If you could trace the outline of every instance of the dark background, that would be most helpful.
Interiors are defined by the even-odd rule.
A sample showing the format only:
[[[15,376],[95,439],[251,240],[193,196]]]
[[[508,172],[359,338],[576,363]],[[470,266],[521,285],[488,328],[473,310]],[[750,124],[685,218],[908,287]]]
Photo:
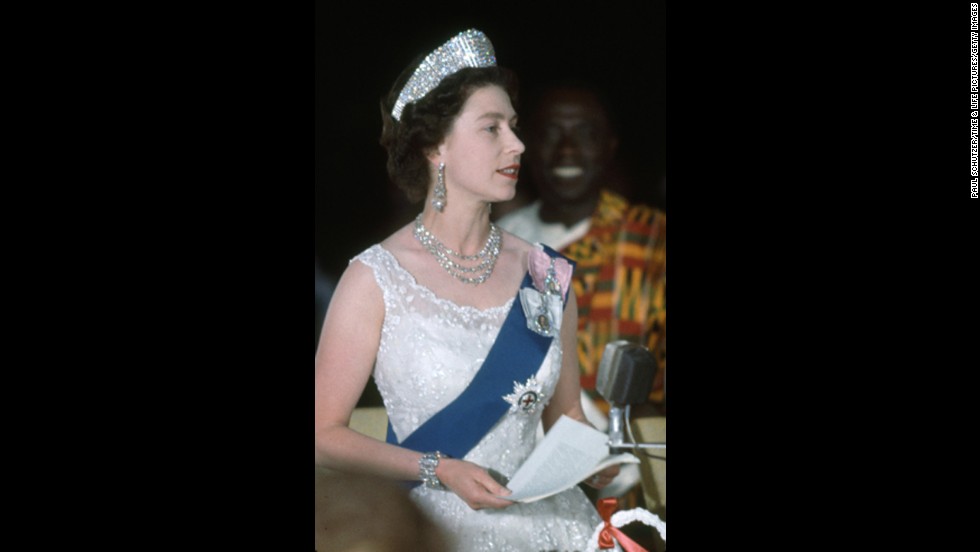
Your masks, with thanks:
[[[316,3],[315,185],[316,253],[327,272],[338,277],[351,258],[404,224],[422,208],[411,205],[389,181],[385,169],[386,154],[378,142],[381,126],[379,102],[401,71],[416,55],[430,51],[461,31],[472,27],[484,31],[493,43],[499,64],[515,70],[524,93],[549,80],[574,77],[601,84],[620,121],[619,167],[633,183],[629,195],[634,200],[666,207],[657,190],[666,168],[666,12],[664,2],[558,2],[537,4],[533,14],[514,5],[486,4],[471,15],[449,15],[450,11],[436,7],[399,11],[395,8],[354,7],[354,16],[343,16],[323,3]],[[533,195],[533,188],[524,175],[518,186]]]

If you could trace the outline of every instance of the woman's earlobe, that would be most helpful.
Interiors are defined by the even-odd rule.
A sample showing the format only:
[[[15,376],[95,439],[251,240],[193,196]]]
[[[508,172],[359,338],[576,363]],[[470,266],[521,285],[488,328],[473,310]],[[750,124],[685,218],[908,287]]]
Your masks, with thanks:
[[[433,148],[428,150],[423,153],[429,161],[434,166],[438,166],[442,161],[442,154],[438,148]]]

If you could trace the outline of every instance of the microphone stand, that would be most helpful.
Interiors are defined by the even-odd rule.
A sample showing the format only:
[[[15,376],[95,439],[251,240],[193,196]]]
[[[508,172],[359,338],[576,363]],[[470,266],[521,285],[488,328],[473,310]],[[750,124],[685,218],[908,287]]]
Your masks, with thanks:
[[[628,415],[629,407],[627,406],[625,412],[625,417],[623,407],[615,404],[611,404],[609,414],[609,423],[608,434],[609,438],[608,445],[611,453],[617,453],[637,449],[666,449],[666,442],[656,442],[636,443],[631,430],[627,427],[630,437],[630,442],[626,443],[623,436],[625,423],[624,420]],[[648,454],[649,457],[659,459],[666,461],[666,457],[653,456]]]
[[[636,443],[628,422],[631,404],[641,404],[646,399],[658,368],[656,359],[647,347],[624,340],[618,340],[606,344],[597,372],[596,391],[610,403],[608,432],[609,440],[607,444],[612,454],[638,449],[666,449],[666,442]],[[648,457],[666,460],[666,458],[644,453]],[[629,442],[624,442],[624,428],[629,437]]]

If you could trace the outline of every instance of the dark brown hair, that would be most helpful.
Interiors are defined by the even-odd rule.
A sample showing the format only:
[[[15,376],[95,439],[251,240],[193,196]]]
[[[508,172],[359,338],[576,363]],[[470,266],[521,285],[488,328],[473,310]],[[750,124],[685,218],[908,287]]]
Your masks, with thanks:
[[[516,75],[508,69],[501,67],[465,68],[443,79],[438,86],[421,99],[405,106],[398,122],[391,115],[391,111],[404,85],[425,56],[419,56],[399,77],[386,97],[381,103],[383,125],[380,143],[388,152],[387,170],[391,181],[404,191],[409,200],[414,203],[424,199],[431,178],[429,164],[426,154],[436,148],[444,139],[469,96],[477,89],[489,85],[498,85],[506,91],[513,105],[517,108],[518,83]]]

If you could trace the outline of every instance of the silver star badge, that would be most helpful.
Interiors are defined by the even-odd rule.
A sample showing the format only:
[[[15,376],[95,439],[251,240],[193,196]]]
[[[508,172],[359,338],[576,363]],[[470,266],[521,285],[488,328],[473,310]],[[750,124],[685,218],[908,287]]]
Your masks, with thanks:
[[[521,411],[527,414],[534,414],[539,406],[544,406],[546,396],[543,392],[543,386],[537,382],[536,378],[532,376],[524,385],[514,381],[514,392],[503,397],[504,400],[511,404],[510,413]]]

